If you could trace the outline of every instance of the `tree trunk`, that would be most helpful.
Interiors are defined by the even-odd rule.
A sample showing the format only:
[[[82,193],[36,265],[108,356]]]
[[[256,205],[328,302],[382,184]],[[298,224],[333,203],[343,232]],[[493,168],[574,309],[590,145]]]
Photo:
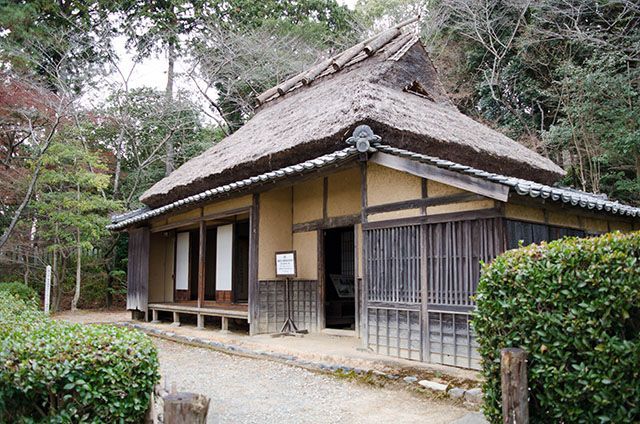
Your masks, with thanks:
[[[168,57],[167,80],[166,89],[165,93],[168,107],[173,99],[174,72],[175,52],[175,42],[170,39],[167,45],[168,49]],[[166,143],[165,175],[168,176],[175,168],[175,162],[174,164],[175,157],[173,137],[170,137]]]
[[[11,220],[8,226],[4,232],[0,237],[0,251],[4,245],[5,245],[18,222],[23,211],[31,199],[34,190],[42,167],[42,157],[48,149],[59,124],[61,118],[57,117],[42,146],[42,148],[37,159],[36,165],[29,184],[27,191],[22,201],[19,206],[15,211]]]
[[[120,186],[120,180],[122,163],[122,159],[123,155],[122,148],[124,141],[124,125],[123,125],[120,130],[118,135],[116,149],[116,161],[114,179],[113,194],[113,198],[117,200]]]
[[[71,310],[73,311],[77,310],[77,305],[79,300],[81,288],[81,260],[82,250],[80,242],[80,231],[81,230],[77,229],[77,249],[76,254],[77,258],[76,263],[76,282],[74,296],[72,300],[71,306]]]
[[[164,396],[164,422],[168,424],[202,424],[206,423],[210,400],[206,396],[199,394],[179,392],[179,393],[171,394]]]

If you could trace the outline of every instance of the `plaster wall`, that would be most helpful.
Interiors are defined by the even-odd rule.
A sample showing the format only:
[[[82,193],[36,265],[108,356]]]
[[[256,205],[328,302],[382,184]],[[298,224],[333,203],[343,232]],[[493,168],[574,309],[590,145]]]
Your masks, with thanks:
[[[317,231],[311,231],[307,232],[293,233],[293,248],[296,252],[297,266],[297,279],[308,280],[318,280],[318,242]]]
[[[373,163],[367,163],[367,200],[368,206],[378,205],[397,202],[407,200],[418,199],[422,197],[422,187],[421,178],[404,172],[393,169]]]
[[[312,180],[303,182],[293,187],[293,223],[302,223],[322,219],[323,211],[323,177]]]
[[[361,209],[361,181],[360,170],[357,166],[346,170],[334,173],[328,176],[327,211],[328,217],[333,217],[357,214]],[[323,198],[321,193],[320,199]]]
[[[252,204],[252,195],[246,195],[239,197],[225,200],[211,203],[204,206],[204,215],[208,215],[251,206]]]
[[[275,271],[275,253],[279,251],[285,251],[292,250],[292,187],[286,187],[265,192],[260,194],[259,210],[258,277],[259,280],[266,280],[276,278]]]

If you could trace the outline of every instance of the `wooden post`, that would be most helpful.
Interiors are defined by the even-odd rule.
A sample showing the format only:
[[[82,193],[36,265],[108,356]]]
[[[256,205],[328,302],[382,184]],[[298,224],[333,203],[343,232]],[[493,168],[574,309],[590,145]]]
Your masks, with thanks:
[[[198,394],[181,392],[164,395],[164,424],[205,424],[208,412],[210,400],[206,396]]]
[[[50,305],[51,282],[51,277],[52,267],[49,265],[46,266],[45,279],[45,283],[44,306],[44,312],[49,315]]]
[[[529,424],[528,399],[527,365],[527,354],[523,349],[517,348],[507,348],[501,350],[501,383],[503,424]]]
[[[197,305],[199,309],[203,306],[205,285],[205,266],[206,244],[206,226],[204,220],[201,220],[199,224],[199,251],[198,274],[198,282]]]
[[[249,313],[248,320],[250,327],[250,335],[257,335],[258,327],[258,314],[259,310],[258,287],[258,266],[259,220],[259,194],[254,193],[252,199],[252,206],[250,210],[250,229],[249,242],[250,246],[249,255],[249,282],[248,293]]]
[[[180,327],[181,323],[180,324],[180,319],[179,312],[173,312],[173,322],[171,325],[175,327]]]

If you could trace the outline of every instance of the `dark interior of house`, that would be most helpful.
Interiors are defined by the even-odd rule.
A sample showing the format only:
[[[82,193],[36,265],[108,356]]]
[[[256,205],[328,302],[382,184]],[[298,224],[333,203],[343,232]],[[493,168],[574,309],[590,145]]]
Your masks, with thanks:
[[[324,242],[325,274],[324,278],[325,290],[325,323],[327,328],[346,329],[355,329],[355,287],[354,280],[355,270],[354,231],[353,227],[324,230]]]

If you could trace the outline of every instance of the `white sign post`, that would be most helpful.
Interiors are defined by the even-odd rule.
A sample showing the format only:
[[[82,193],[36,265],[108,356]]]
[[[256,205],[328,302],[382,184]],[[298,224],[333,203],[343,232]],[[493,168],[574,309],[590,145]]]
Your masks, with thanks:
[[[284,252],[276,252],[275,256],[276,276],[279,278],[285,277],[285,296],[286,314],[287,318],[282,327],[279,334],[281,335],[302,334],[306,334],[308,330],[299,330],[293,320],[291,312],[292,311],[290,287],[290,279],[297,276],[296,261],[296,251],[286,251]]]
[[[296,255],[295,251],[288,251],[286,252],[276,252],[275,258],[276,260],[276,277],[296,277]]]
[[[44,307],[44,312],[48,314],[49,312],[50,297],[51,287],[51,273],[52,269],[50,265],[46,266],[45,280],[45,284]]]

